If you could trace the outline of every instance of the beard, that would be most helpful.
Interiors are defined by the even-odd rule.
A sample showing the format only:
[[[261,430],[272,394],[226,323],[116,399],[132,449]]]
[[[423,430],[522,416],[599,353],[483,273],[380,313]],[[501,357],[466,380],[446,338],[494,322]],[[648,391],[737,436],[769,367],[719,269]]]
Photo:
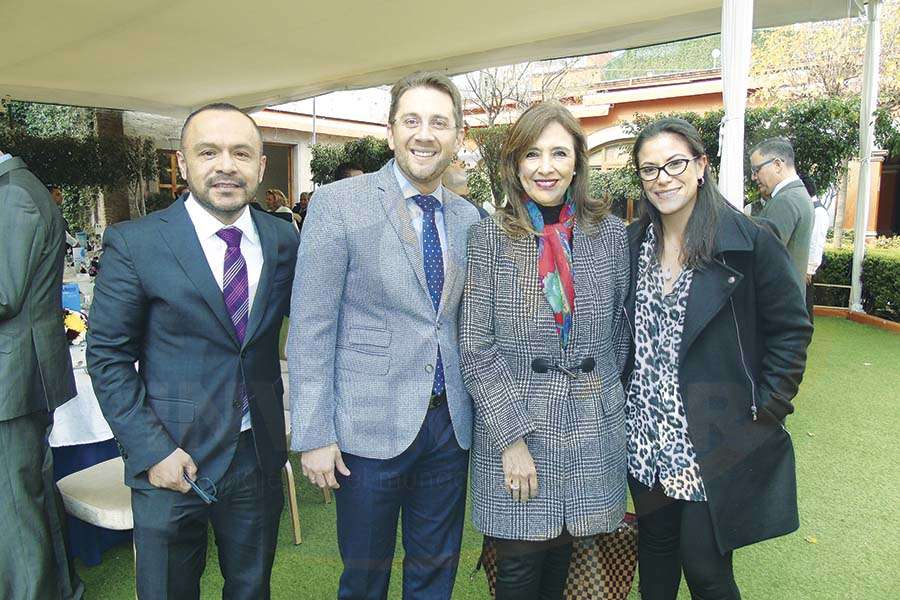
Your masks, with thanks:
[[[429,166],[416,164],[409,151],[399,153],[395,153],[397,162],[401,170],[411,182],[423,184],[429,183],[441,178],[444,172],[453,160],[454,155],[451,153],[438,155],[434,163]]]
[[[258,186],[250,186],[241,176],[226,177],[218,176],[212,177],[205,181],[197,181],[188,173],[188,185],[191,193],[200,205],[204,207],[210,213],[230,219],[244,210],[256,192]],[[224,182],[232,183],[235,187],[223,190],[213,186]]]

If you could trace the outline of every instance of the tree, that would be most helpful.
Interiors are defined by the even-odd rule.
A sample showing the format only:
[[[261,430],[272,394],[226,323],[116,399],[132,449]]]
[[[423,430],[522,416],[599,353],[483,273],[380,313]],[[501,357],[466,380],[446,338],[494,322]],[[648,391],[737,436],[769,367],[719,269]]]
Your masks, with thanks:
[[[794,146],[796,163],[798,171],[809,175],[820,191],[833,188],[841,178],[847,162],[858,150],[859,98],[819,98],[780,105],[749,107],[745,116],[745,158],[752,146],[766,138],[780,136],[790,139]],[[720,163],[718,129],[724,111],[716,110],[702,114],[692,113],[671,113],[663,115],[636,115],[635,120],[623,123],[623,129],[636,136],[644,126],[664,116],[684,118],[696,127],[706,148],[712,170],[717,173]],[[758,198],[758,191],[750,179],[747,168],[748,177],[745,183],[746,197],[752,200]]]
[[[377,171],[393,157],[393,152],[389,147],[387,141],[370,136],[352,140],[340,145],[319,143],[310,146],[312,155],[310,165],[313,182],[320,186],[334,181],[337,168],[344,162],[350,162],[358,166],[365,172]]]
[[[39,179],[46,183],[60,186],[65,197],[62,212],[74,229],[85,229],[90,221],[90,212],[102,190],[133,187],[145,181],[155,178],[158,166],[152,141],[142,138],[108,137],[95,134],[95,110],[86,108],[11,101],[2,104],[7,114],[0,127],[0,145],[7,151],[22,157]],[[125,212],[124,218],[129,218],[131,212]]]
[[[800,24],[777,28],[765,32],[754,49],[751,75],[758,86],[754,96],[759,102],[790,101],[828,97],[851,97],[860,95],[862,79],[866,30],[865,18],[850,18],[836,21]],[[881,16],[880,106],[892,112],[900,108],[900,0],[887,0],[883,5]]]
[[[510,125],[495,125],[486,127],[470,129],[468,133],[469,138],[475,143],[481,156],[481,160],[476,170],[482,170],[484,178],[487,182],[491,197],[487,199],[496,207],[502,206],[504,194],[501,181],[500,170],[501,161],[500,154],[509,130]]]

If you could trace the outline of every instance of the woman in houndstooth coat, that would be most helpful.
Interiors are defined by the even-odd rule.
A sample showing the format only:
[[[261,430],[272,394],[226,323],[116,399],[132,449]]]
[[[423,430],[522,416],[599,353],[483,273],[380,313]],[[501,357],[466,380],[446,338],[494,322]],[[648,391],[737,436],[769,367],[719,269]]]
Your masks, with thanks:
[[[562,598],[573,538],[613,531],[622,522],[626,501],[624,395],[619,376],[629,349],[623,306],[630,273],[624,224],[588,195],[588,163],[585,138],[576,120],[559,103],[542,103],[528,109],[511,129],[500,158],[507,205],[471,228],[467,257],[467,279],[463,295],[460,339],[463,379],[475,403],[471,469],[472,514],[475,528],[493,539],[498,553],[497,598]]]

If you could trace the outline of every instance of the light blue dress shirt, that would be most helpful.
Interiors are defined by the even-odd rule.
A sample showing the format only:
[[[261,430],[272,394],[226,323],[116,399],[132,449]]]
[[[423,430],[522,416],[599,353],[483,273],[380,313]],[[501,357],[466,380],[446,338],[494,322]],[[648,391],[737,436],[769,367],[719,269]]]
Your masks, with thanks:
[[[423,212],[413,199],[414,196],[421,194],[402,172],[394,159],[393,166],[393,171],[410,213],[412,226],[417,235],[420,249],[422,251],[423,239]],[[435,222],[440,242],[445,272],[447,268],[447,245],[443,211],[443,188],[440,183],[435,191],[429,194],[438,200],[440,208],[435,211]]]

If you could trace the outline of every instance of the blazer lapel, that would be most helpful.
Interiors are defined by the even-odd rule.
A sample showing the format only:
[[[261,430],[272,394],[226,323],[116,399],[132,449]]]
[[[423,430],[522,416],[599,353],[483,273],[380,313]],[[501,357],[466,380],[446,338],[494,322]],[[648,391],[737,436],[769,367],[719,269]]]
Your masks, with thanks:
[[[263,258],[263,264],[259,281],[253,301],[253,306],[249,315],[248,325],[243,344],[245,346],[251,341],[258,328],[267,309],[273,280],[277,267],[277,232],[270,220],[261,218],[257,215],[257,211],[251,211],[251,216],[256,227],[262,250]]]
[[[416,233],[412,226],[410,213],[393,173],[393,162],[391,161],[378,172],[380,180],[377,186],[380,193],[380,200],[390,223],[399,238],[404,251],[415,273],[424,292],[429,295],[424,269],[424,261]]]
[[[181,268],[197,289],[210,309],[234,343],[239,345],[233,325],[225,304],[223,294],[212,274],[197,236],[196,231],[184,206],[184,201],[178,200],[169,208],[157,214],[161,222],[159,228],[161,235],[173,253]]]
[[[595,293],[589,273],[595,263],[594,248],[590,240],[576,223],[573,231],[572,248],[573,272],[575,295],[575,302],[570,343],[568,344],[567,351],[571,353],[576,351],[579,346],[578,333],[586,327],[586,320],[594,317],[593,298]]]
[[[447,248],[443,249],[444,254],[445,274],[441,300],[438,313],[442,313],[450,298],[454,297],[456,285],[464,278],[462,263],[457,257],[464,256],[468,232],[468,227],[457,210],[458,202],[465,202],[462,200],[450,199],[446,189],[443,206],[443,214],[445,234]]]

